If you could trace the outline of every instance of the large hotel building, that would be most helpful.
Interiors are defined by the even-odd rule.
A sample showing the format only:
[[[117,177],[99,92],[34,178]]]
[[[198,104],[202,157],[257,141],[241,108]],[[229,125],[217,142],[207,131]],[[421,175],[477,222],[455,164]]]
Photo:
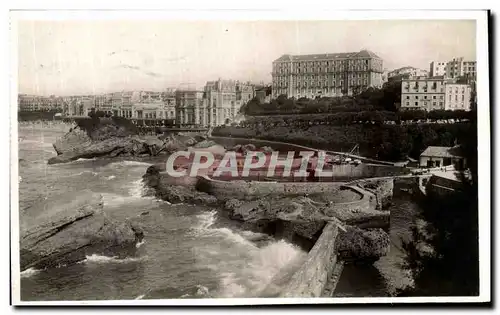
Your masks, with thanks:
[[[289,97],[302,98],[300,97],[314,98],[318,96],[335,96],[354,95],[370,87],[381,87],[383,83],[383,60],[375,54],[367,50],[363,50],[359,52],[343,53],[315,54],[316,55],[284,55],[273,62],[272,77],[272,91],[273,99],[283,94]]]

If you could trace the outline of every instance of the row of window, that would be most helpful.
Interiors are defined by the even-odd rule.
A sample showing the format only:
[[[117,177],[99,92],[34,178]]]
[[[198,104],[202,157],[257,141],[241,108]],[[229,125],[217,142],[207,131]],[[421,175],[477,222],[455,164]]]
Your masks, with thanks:
[[[433,106],[437,106],[439,103],[439,106],[443,106],[443,102],[432,102],[432,103]],[[423,105],[428,105],[428,102],[430,105],[430,101],[425,101],[424,100]],[[414,106],[419,106],[419,102],[414,102]],[[407,101],[406,104],[406,106],[411,106],[409,101]]]
[[[371,69],[367,66],[360,66],[348,67],[340,66],[338,67],[328,67],[306,68],[284,69],[278,69],[273,72],[276,74],[295,74],[316,73],[330,73],[334,72],[355,71],[368,71]]]
[[[303,68],[308,67],[306,68],[317,67],[324,67],[344,65],[368,65],[370,60],[364,59],[348,59],[346,60],[340,60],[318,61],[314,61],[292,62],[278,62],[273,65],[277,68],[290,68],[290,66],[295,67]]]
[[[421,99],[427,100],[428,98],[428,96],[426,95],[424,95],[423,98],[420,98]],[[419,99],[419,96],[420,95],[416,95],[415,94],[414,99]],[[432,99],[437,99],[437,97],[438,96],[434,95],[433,94]],[[408,101],[410,98],[410,96],[407,95],[406,98]],[[442,95],[440,95],[440,99],[444,99],[444,96]]]

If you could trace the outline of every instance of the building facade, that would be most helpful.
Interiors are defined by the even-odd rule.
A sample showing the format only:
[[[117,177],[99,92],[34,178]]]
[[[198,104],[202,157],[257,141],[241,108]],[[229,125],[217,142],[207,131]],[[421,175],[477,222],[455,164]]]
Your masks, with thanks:
[[[355,95],[370,87],[381,87],[383,83],[383,63],[382,59],[372,52],[365,50],[359,52],[306,55],[284,55],[273,62],[272,71],[272,93],[273,99],[283,94],[289,97],[302,98],[300,97],[314,98],[320,96],[332,96]]]
[[[436,62],[434,61],[430,63],[430,76],[443,76],[446,78],[471,77],[474,78],[476,77],[476,68],[477,64],[476,61],[467,61],[462,57],[458,57],[446,62]]]
[[[176,124],[185,125],[206,125],[208,120],[212,118],[211,114],[206,110],[204,95],[204,91],[190,90],[176,90],[175,111],[175,116]]]
[[[460,110],[471,111],[471,88],[468,84],[447,83],[445,89],[445,110]]]
[[[445,108],[445,85],[446,81],[442,78],[438,78],[416,77],[417,78],[404,79],[402,80],[401,93],[401,110],[425,110],[427,111],[443,109]]]
[[[206,109],[205,118],[202,124],[206,126],[213,126],[222,125],[232,121],[237,116],[242,105],[251,100],[255,95],[255,87],[249,83],[245,83],[231,80],[222,80],[220,79],[216,81],[208,81],[206,84],[204,89],[206,101]]]
[[[429,76],[432,77],[441,76],[445,76],[446,72],[446,62],[440,61],[433,61],[430,63],[430,67]]]

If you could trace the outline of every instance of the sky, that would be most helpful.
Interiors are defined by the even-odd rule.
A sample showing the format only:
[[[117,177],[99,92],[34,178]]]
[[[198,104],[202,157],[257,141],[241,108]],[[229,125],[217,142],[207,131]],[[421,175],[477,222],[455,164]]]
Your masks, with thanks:
[[[168,88],[193,88],[202,89],[206,81],[224,79],[270,83],[272,62],[284,54],[301,54],[353,52],[365,49],[371,50],[384,60],[384,68],[390,70],[405,66],[411,66],[428,69],[431,60],[447,61],[455,57],[463,57],[468,60],[476,60],[476,25],[474,20],[386,20],[344,21],[164,21],[139,20],[57,21],[18,21],[18,67],[19,93],[42,95],[64,95],[95,94],[126,90],[164,90]]]

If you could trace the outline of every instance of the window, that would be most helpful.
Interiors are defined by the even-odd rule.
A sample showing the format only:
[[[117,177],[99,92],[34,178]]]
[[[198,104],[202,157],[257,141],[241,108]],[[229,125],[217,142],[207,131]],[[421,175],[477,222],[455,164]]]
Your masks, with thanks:
[[[442,106],[443,104],[443,102],[439,102],[439,105]]]
[[[427,99],[427,96],[424,96],[424,99]]]
[[[464,100],[464,95],[462,95],[462,103]]]
[[[415,102],[415,106],[418,106],[418,102]]]
[[[436,102],[433,102],[433,106],[436,106]]]
[[[415,99],[418,99],[418,95],[417,96],[416,94]]]
[[[433,96],[433,99],[436,99],[436,96]]]

